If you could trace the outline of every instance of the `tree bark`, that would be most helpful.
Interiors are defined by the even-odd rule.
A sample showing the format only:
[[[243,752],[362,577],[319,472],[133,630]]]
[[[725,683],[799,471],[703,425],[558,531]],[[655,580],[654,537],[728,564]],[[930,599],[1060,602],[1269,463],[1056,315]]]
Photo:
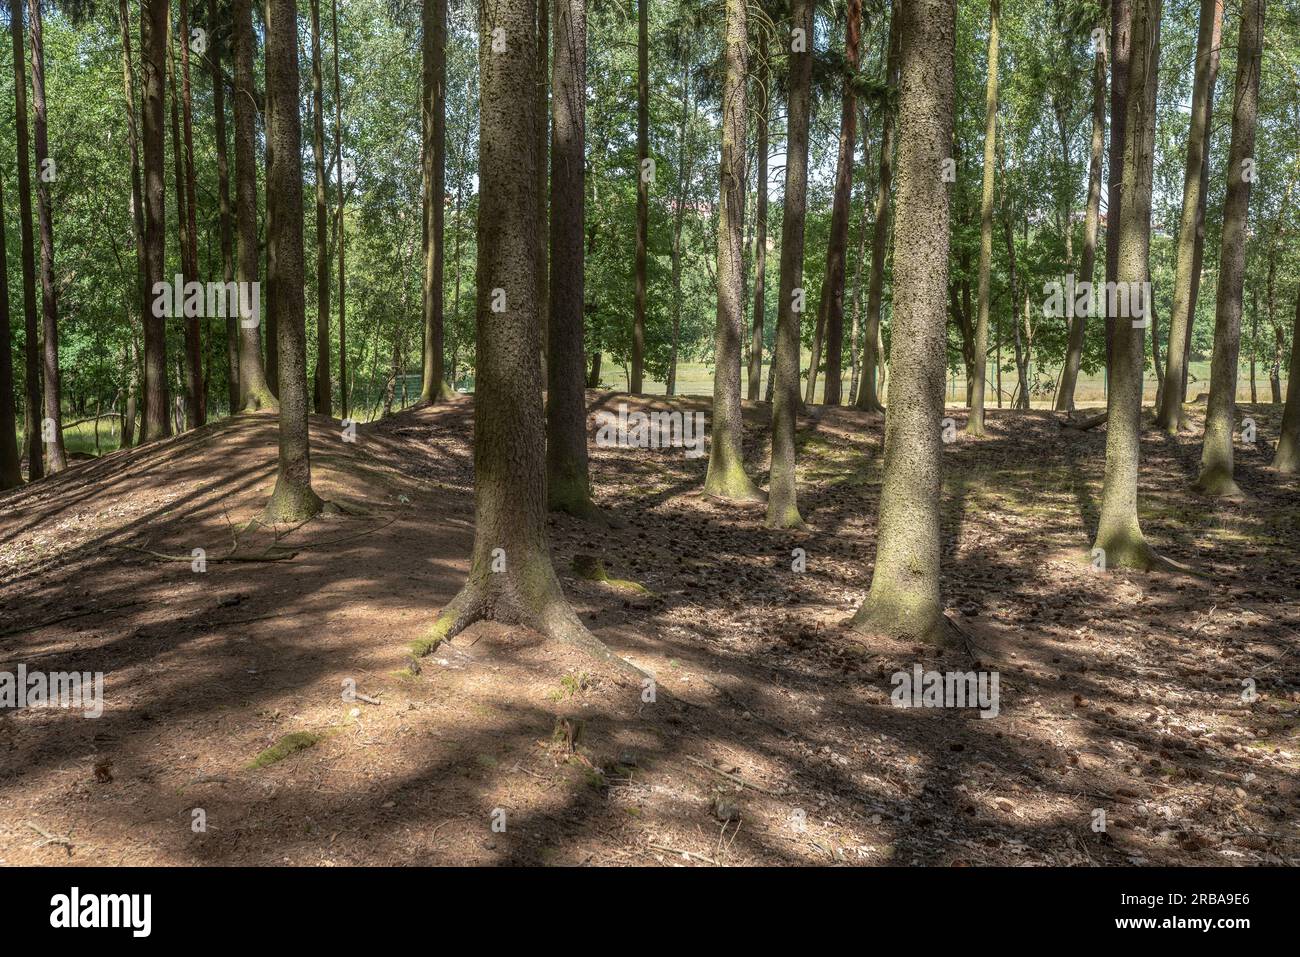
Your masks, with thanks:
[[[17,416],[14,389],[6,241],[4,228],[0,228],[0,489],[16,488],[22,484],[22,479],[16,431]],[[0,224],[5,223],[3,181],[0,177]]]
[[[1190,326],[1194,318],[1193,268],[1197,266],[1195,254],[1199,220],[1202,215],[1201,197],[1207,186],[1205,182],[1208,131],[1212,108],[1214,70],[1223,14],[1223,0],[1202,0],[1201,4],[1187,153],[1185,165],[1183,203],[1176,249],[1176,271],[1168,338],[1168,348],[1156,426],[1169,434],[1176,434],[1184,424],[1183,403],[1183,379]]]
[[[211,74],[218,180],[219,226],[223,280],[227,285],[235,281],[234,253],[225,98],[225,86],[222,67],[225,52],[220,28],[218,0],[208,0],[208,62]],[[239,363],[239,340],[240,332],[238,310],[231,310],[226,317],[226,346],[228,375],[227,396],[230,414],[235,414],[240,408]]]
[[[537,225],[539,144],[536,139],[539,80],[534,0],[484,0],[479,11],[480,122],[477,337],[478,372],[474,407],[475,539],[467,582],[412,650],[425,655],[475,621],[484,618],[536,628],[546,636],[568,641],[617,668],[644,678],[643,673],[617,658],[580,623],[563,595],[550,560],[546,520],[546,480],[539,354]]]
[[[552,75],[550,266],[549,346],[547,355],[546,466],[548,507],[582,517],[593,517],[597,511],[591,500],[587,447],[587,417],[584,384],[586,356],[584,342],[584,227],[585,193],[584,160],[586,78],[586,0],[555,0]]]
[[[773,528],[800,528],[805,526],[797,505],[797,471],[796,432],[799,407],[799,354],[805,234],[814,17],[812,0],[793,0],[791,11],[792,31],[789,50],[789,90],[787,100],[787,135],[777,322],[772,375],[775,379],[771,415],[772,427],[770,476],[766,524]]]
[[[1084,244],[1079,279],[1091,284],[1094,280],[1096,247],[1099,221],[1103,150],[1105,134],[1106,54],[1104,19],[1098,23],[1095,33],[1098,40],[1094,54],[1092,124],[1091,131],[1088,194],[1084,226]],[[1087,319],[1091,317],[1092,309],[1086,309],[1082,315],[1072,306],[1066,357],[1058,390],[1055,407],[1057,411],[1073,411],[1075,407],[1074,399],[1085,336]]]
[[[318,512],[323,504],[312,488],[307,409],[308,397],[305,346],[304,263],[300,91],[297,24],[295,0],[269,0],[272,11],[267,53],[269,82],[267,99],[276,156],[267,192],[278,196],[274,228],[280,281],[276,283],[274,311],[278,319],[280,370],[279,459],[277,481],[263,519],[269,523],[303,521]]]
[[[873,230],[871,271],[869,279],[867,309],[863,331],[864,343],[861,378],[855,406],[862,411],[883,412],[878,390],[878,371],[884,362],[879,348],[886,248],[888,240],[896,115],[895,110],[886,105],[882,111],[882,124],[879,173]],[[907,0],[894,0],[891,4],[891,19],[886,69],[886,82],[893,91],[898,88],[901,47],[900,25],[902,20],[901,4]]]
[[[894,301],[890,401],[885,422],[884,451],[885,469],[880,499],[876,557],[869,594],[852,621],[856,631],[937,642],[942,638],[944,621],[940,591],[941,420],[944,408],[944,373],[947,347],[946,310],[949,246],[949,206],[947,189],[939,174],[952,149],[956,0],[905,0],[894,9],[901,22],[902,45],[899,108],[899,173],[897,227],[894,232]]]
[[[1118,270],[1120,219],[1122,212],[1122,181],[1126,144],[1127,95],[1134,0],[1110,0],[1111,20],[1110,47],[1111,60],[1110,117],[1110,140],[1108,150],[1108,177],[1105,280],[1109,289],[1117,281]],[[1114,339],[1116,332],[1114,319],[1107,310],[1105,322],[1107,393],[1108,400],[1112,373]]]
[[[189,0],[179,0],[182,122],[184,151],[186,231],[190,275],[185,278],[201,281],[199,267],[197,237],[197,193],[194,160],[190,57]],[[198,317],[187,317],[185,323],[185,337],[187,356],[187,425],[192,428],[203,425],[206,420],[206,378],[201,367],[203,353],[200,326],[207,326],[207,319],[201,324]],[[178,181],[178,192],[182,184]]]
[[[755,107],[756,121],[756,206],[755,229],[754,283],[751,336],[747,383],[747,398],[751,401],[759,400],[762,377],[765,314],[768,214],[768,181],[771,71],[769,62],[770,26],[766,19],[760,19],[756,47],[758,53],[755,85],[758,101]]]
[[[141,22],[142,92],[142,148],[145,262],[146,266],[145,285],[151,296],[156,294],[159,283],[164,282],[166,241],[164,121],[164,96],[168,57],[169,13],[167,0],[143,0]],[[144,361],[145,405],[142,440],[148,443],[171,435],[171,414],[168,387],[165,317],[151,306],[144,315]]]
[[[445,94],[447,25],[446,0],[425,0],[422,17],[422,119],[423,141],[422,158],[423,194],[423,303],[424,333],[422,402],[445,401],[453,394],[445,379],[443,351],[444,325],[443,289],[444,257],[444,225],[446,110]]]
[[[52,208],[48,183],[55,174],[48,148],[48,125],[44,76],[43,25],[39,0],[28,0],[31,23],[30,61],[34,119],[34,141],[37,176],[37,201],[40,247],[40,274],[42,307],[43,365],[43,419],[40,425],[44,442],[47,472],[52,474],[68,467],[62,434],[61,385],[58,355],[58,332],[56,290],[54,283],[54,260]]]
[[[649,119],[648,62],[648,12],[649,0],[637,0],[638,12],[637,73],[637,207],[635,261],[635,293],[630,385],[628,390],[636,395],[643,391],[647,290],[648,202],[649,190],[647,163],[649,155],[648,133]]]
[[[1140,452],[1140,422],[1146,322],[1133,322],[1130,316],[1107,316],[1113,323],[1112,353],[1108,387],[1106,456],[1099,525],[1094,547],[1101,549],[1105,567],[1150,568],[1156,558],[1143,536],[1138,518],[1137,497]],[[1118,278],[1129,289],[1140,288],[1149,275],[1150,223],[1156,92],[1158,71],[1161,0],[1134,0],[1129,38],[1124,147],[1119,221],[1111,226]]]
[[[722,99],[722,139],[720,161],[720,193],[717,241],[717,300],[712,430],[709,463],[703,492],[725,499],[758,500],[762,496],[744,470],[743,441],[743,410],[740,393],[741,340],[744,325],[743,306],[744,269],[742,239],[745,171],[747,44],[745,0],[727,0],[724,39],[725,72]]]
[[[1291,358],[1289,368],[1287,394],[1277,447],[1271,467],[1280,473],[1293,474],[1300,471],[1300,373],[1300,306],[1300,290],[1298,290],[1293,329]]]
[[[669,397],[676,394],[676,376],[679,351],[682,305],[683,235],[686,208],[692,176],[693,155],[689,148],[691,107],[690,52],[690,37],[688,31],[682,39],[683,46],[681,79],[682,105],[678,143],[678,166],[679,184],[674,213],[672,259],[673,319],[668,372],[665,391]],[[759,118],[760,129],[764,121]]]
[[[266,211],[266,264],[265,273],[266,295],[266,347],[265,375],[268,387],[274,397],[280,394],[280,367],[277,305],[280,301],[277,290],[279,273],[278,262],[278,238],[281,232],[276,225],[278,198],[269,185],[274,179],[275,146],[274,113],[270,106],[271,68],[270,58],[264,56],[265,64],[266,108],[264,113],[265,163],[265,180],[267,184]],[[262,0],[264,28],[268,48],[273,27],[274,0]]]
[[[1254,154],[1265,0],[1244,0],[1239,29],[1238,64],[1224,206],[1220,265],[1217,289],[1214,346],[1200,472],[1194,488],[1207,495],[1241,495],[1234,480],[1233,437],[1236,415],[1236,393],[1241,327],[1242,297],[1245,270],[1249,200],[1254,174]]]
[[[314,412],[328,416],[332,414],[332,389],[330,379],[330,307],[331,285],[328,228],[328,209],[324,130],[324,111],[320,17],[320,0],[311,0],[310,8],[312,73],[311,78],[313,126],[313,151],[315,190],[317,325],[317,349],[313,380]]]
[[[993,246],[994,173],[997,125],[1000,0],[991,0],[990,7],[982,197],[981,208],[980,256],[978,270],[977,318],[974,345],[974,376],[966,433],[973,436],[984,436],[984,404],[990,306],[991,265]]]
[[[13,55],[18,197],[25,340],[25,443],[28,460],[28,481],[34,481],[44,476],[42,431],[40,423],[42,402],[40,345],[36,301],[35,243],[31,210],[30,157],[26,100],[26,83],[23,0],[9,0]]]
[[[347,195],[342,159],[342,104],[339,59],[338,11],[337,0],[331,0],[333,88],[335,112],[334,164],[338,181],[338,203],[336,211],[336,238],[338,261],[339,382],[340,400],[340,417],[346,419],[349,415],[349,387],[347,361],[346,313],[345,222],[344,211]]]
[[[253,79],[254,39],[252,16],[252,0],[233,0],[233,47],[235,92],[233,106],[235,133],[236,220],[238,231],[236,278],[242,289],[251,289],[258,281],[259,252],[257,233],[256,108]],[[239,335],[239,410],[246,412],[279,407],[268,385],[262,357],[260,291],[252,297],[256,312],[250,316],[241,316]]]

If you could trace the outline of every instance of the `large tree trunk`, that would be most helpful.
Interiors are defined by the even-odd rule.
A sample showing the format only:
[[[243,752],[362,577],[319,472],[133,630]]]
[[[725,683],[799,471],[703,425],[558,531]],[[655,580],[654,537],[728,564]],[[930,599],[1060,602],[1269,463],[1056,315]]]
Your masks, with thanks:
[[[978,280],[977,318],[974,341],[973,385],[970,390],[971,401],[966,427],[967,435],[984,436],[984,401],[987,357],[993,236],[994,175],[997,121],[1000,0],[991,0],[990,7],[983,172]]]
[[[712,432],[709,463],[704,488],[705,493],[727,499],[756,500],[762,497],[744,470],[743,449],[743,410],[740,394],[741,339],[743,332],[744,272],[742,234],[745,175],[747,49],[745,0],[727,0],[724,39],[725,68],[722,101],[722,139],[720,161],[720,196],[717,241],[717,300]]]
[[[752,401],[759,400],[762,377],[762,362],[764,342],[768,214],[768,179],[770,107],[770,74],[769,51],[771,26],[764,17],[758,24],[756,47],[758,54],[755,88],[758,101],[755,107],[756,121],[756,201],[753,308],[747,384],[747,398]]]
[[[846,400],[850,405],[856,402],[861,371],[862,289],[863,266],[865,261],[867,228],[870,219],[871,205],[868,200],[871,184],[864,174],[861,217],[859,224],[852,299],[851,303],[852,319],[850,338],[850,385]],[[860,120],[862,131],[862,147],[865,166],[871,155],[867,112],[864,107],[861,111]]]
[[[198,258],[196,173],[194,164],[188,0],[180,0],[179,9],[180,26],[181,88],[183,131],[188,254],[191,275],[186,277],[201,281]],[[206,420],[207,380],[201,367],[203,353],[199,317],[185,318],[185,338],[188,361],[187,368],[187,424],[192,428],[203,425]],[[191,379],[193,400],[189,395]],[[206,318],[202,326],[207,326]]]
[[[1189,133],[1185,166],[1183,203],[1176,249],[1176,271],[1170,319],[1167,354],[1156,426],[1170,434],[1175,434],[1183,425],[1183,378],[1190,327],[1194,317],[1193,268],[1197,266],[1195,253],[1202,194],[1205,189],[1207,135],[1212,109],[1213,62],[1216,58],[1223,14],[1223,0],[1202,0],[1201,5]]]
[[[191,254],[196,248],[192,241],[191,220],[188,211],[187,170],[181,130],[180,108],[181,96],[177,81],[173,50],[169,41],[167,65],[168,81],[171,103],[171,129],[179,247],[182,279],[183,283],[200,280],[197,274],[197,263]],[[173,317],[182,321],[184,340],[184,361],[180,366],[183,389],[184,428],[193,429],[200,425],[202,380],[201,371],[201,341],[198,315],[189,315],[190,310],[187,305],[180,316]]]
[[[140,157],[139,134],[136,111],[134,73],[132,63],[130,21],[126,0],[119,0],[118,11],[122,52],[124,98],[131,169],[131,206],[137,275],[137,297],[143,324],[150,310],[149,288],[146,284],[146,260],[144,230],[144,217]],[[135,337],[132,331],[131,345],[125,354],[127,410],[122,426],[121,448],[131,447],[134,439],[134,418],[136,410],[136,380],[137,370]]]
[[[548,507],[586,518],[596,514],[591,500],[587,448],[587,418],[584,386],[585,366],[584,327],[584,221],[585,199],[584,156],[586,76],[586,0],[555,0],[551,146],[550,282],[549,345],[547,358],[546,457]]]
[[[878,375],[883,365],[883,355],[879,349],[886,249],[888,243],[896,112],[887,105],[883,108],[879,172],[873,230],[871,270],[868,287],[867,309],[863,331],[864,345],[861,376],[856,403],[857,408],[864,411],[883,412],[878,389]],[[899,62],[901,51],[902,0],[893,0],[886,67],[886,83],[896,91],[899,81]]]
[[[224,54],[218,0],[208,0],[208,61],[212,84],[218,181],[219,229],[222,260],[223,280],[227,285],[235,281],[233,235],[229,180],[229,167],[225,105],[225,86],[222,69]],[[227,396],[230,414],[235,414],[240,409],[239,364],[239,311],[231,309],[226,316],[226,346],[228,375]]]
[[[941,423],[947,342],[946,317],[949,245],[949,206],[946,186],[937,174],[952,147],[956,0],[904,0],[894,10],[901,19],[902,55],[899,103],[899,173],[897,227],[894,232],[894,332],[891,356],[890,401],[885,423],[884,452],[885,469],[880,498],[876,557],[870,592],[854,618],[855,630],[939,641],[944,623],[940,593],[940,555]]]
[[[1132,316],[1107,316],[1113,323],[1112,352],[1108,388],[1106,456],[1099,525],[1094,548],[1100,548],[1105,567],[1150,568],[1155,558],[1140,529],[1137,506],[1145,330],[1146,320],[1134,321]],[[1131,290],[1142,288],[1149,275],[1150,223],[1156,92],[1158,71],[1161,0],[1134,0],[1130,34],[1120,217],[1112,226],[1116,256],[1117,280]]]
[[[167,0],[143,0],[141,21],[142,93],[142,148],[145,265],[145,285],[151,296],[157,295],[160,283],[164,283],[166,232],[165,192],[164,99],[168,57],[169,16]],[[142,441],[149,442],[171,435],[171,413],[169,401],[165,317],[151,305],[144,315],[144,414]]]
[[[332,415],[332,391],[330,381],[330,306],[331,286],[328,229],[328,209],[323,112],[324,108],[320,32],[320,0],[310,0],[312,74],[313,152],[315,187],[316,264],[318,318],[317,325],[317,351],[313,377],[314,412],[326,415]]]
[[[1113,288],[1118,276],[1120,219],[1122,212],[1122,181],[1126,144],[1126,124],[1133,0],[1110,0],[1111,18],[1110,46],[1111,66],[1110,109],[1110,140],[1108,150],[1108,176],[1105,281],[1108,288]],[[1111,385],[1114,339],[1116,332],[1115,318],[1107,311],[1105,319],[1106,368],[1108,398]]]
[[[258,281],[259,256],[257,230],[256,110],[253,77],[254,41],[251,0],[233,0],[234,115],[235,135],[236,220],[238,231],[236,279],[242,289],[251,289]],[[240,394],[237,408],[245,412],[279,408],[267,382],[262,357],[260,292],[252,296],[254,312],[250,316],[240,316],[238,374]]]
[[[637,205],[635,260],[635,293],[630,382],[628,391],[640,394],[643,390],[647,290],[647,261],[648,217],[650,174],[648,168],[649,147],[648,138],[649,116],[648,61],[648,12],[649,0],[637,0],[638,10],[637,79]]]
[[[1240,342],[1243,282],[1245,270],[1248,214],[1251,185],[1254,179],[1254,154],[1265,0],[1244,0],[1239,29],[1238,64],[1224,206],[1210,391],[1207,407],[1200,473],[1194,487],[1207,495],[1240,495],[1233,476],[1233,434],[1236,416],[1236,392]]]
[[[845,77],[843,86],[839,144],[826,267],[819,307],[825,314],[826,378],[823,399],[824,405],[837,405],[841,403],[844,300],[854,155],[857,136],[856,131],[857,108],[852,84],[858,68],[861,12],[861,0],[848,0],[846,19],[845,61],[850,74]],[[810,374],[810,381],[815,377],[815,365]]]
[[[42,314],[44,398],[43,406],[44,418],[40,424],[43,434],[47,472],[52,473],[66,469],[67,462],[62,433],[60,371],[58,361],[58,332],[56,291],[54,281],[54,259],[52,213],[49,184],[55,174],[55,166],[49,156],[43,49],[43,26],[39,0],[29,0],[31,27],[30,55],[34,118],[35,160],[38,173],[37,186]]]
[[[25,341],[25,443],[28,460],[28,480],[33,481],[44,476],[42,431],[40,422],[42,401],[40,347],[36,300],[35,248],[31,210],[30,159],[26,99],[26,83],[23,0],[9,0],[13,54],[18,196]]]
[[[538,212],[537,73],[539,66],[534,0],[488,0],[480,5],[479,31],[480,96],[477,341],[478,370],[474,408],[475,538],[467,583],[413,648],[419,654],[427,653],[475,621],[484,618],[533,627],[550,637],[568,641],[609,663],[644,678],[640,671],[617,658],[580,623],[563,595],[550,559],[546,520],[546,482],[540,368],[537,233]],[[493,45],[501,37],[509,38],[504,45]]]
[[[775,381],[772,403],[772,437],[767,524],[772,527],[802,527],[804,523],[797,506],[796,431],[799,402],[799,367],[801,307],[804,255],[814,16],[811,0],[795,0],[791,10],[790,69],[781,252],[778,291],[778,312],[772,373]]]
[[[541,367],[543,385],[547,378],[547,352],[549,345],[549,198],[550,188],[549,149],[550,145],[549,126],[550,113],[549,104],[550,82],[549,47],[550,0],[536,0],[536,18],[538,34],[537,53],[539,61],[537,71],[537,147],[540,160],[537,169],[539,203],[538,210],[536,251],[538,259],[538,313]]]
[[[342,106],[339,58],[338,9],[336,0],[331,0],[333,90],[335,110],[334,164],[338,181],[338,203],[336,209],[336,238],[338,261],[339,382],[340,400],[340,418],[347,419],[349,415],[349,388],[347,362],[346,316],[345,226],[344,211],[347,195],[342,159]]]
[[[422,402],[437,402],[451,397],[452,391],[445,381],[443,350],[444,320],[443,296],[446,97],[445,98],[447,29],[446,0],[425,0],[422,17],[422,77],[423,277],[422,298],[424,324]]]
[[[311,487],[307,402],[308,398],[305,346],[304,261],[299,59],[295,0],[270,0],[272,14],[268,42],[268,77],[267,106],[274,135],[275,162],[268,192],[278,196],[275,222],[277,259],[280,281],[276,283],[274,311],[278,318],[280,367],[279,464],[276,484],[263,519],[269,523],[302,521],[319,511],[323,504]]]
[[[1104,21],[1099,22],[1095,33],[1097,40],[1094,56],[1092,120],[1087,204],[1084,225],[1084,245],[1078,281],[1092,283],[1094,279],[1096,246],[1099,222],[1103,148],[1105,133],[1106,53]],[[1066,356],[1055,404],[1056,411],[1072,411],[1086,330],[1086,323],[1091,314],[1092,309],[1078,310],[1071,305],[1069,312],[1071,317]]]
[[[16,430],[16,408],[14,385],[5,230],[0,226],[0,489],[14,488],[22,484],[22,480]],[[5,223],[3,181],[0,177],[0,224]]]
[[[1278,442],[1271,468],[1285,474],[1293,474],[1300,470],[1300,290],[1298,290],[1293,329],[1291,358],[1288,375],[1287,395]]]
[[[274,116],[270,106],[271,68],[270,58],[264,56],[265,66],[266,106],[264,114],[265,161],[265,180],[267,184],[266,211],[266,263],[265,274],[266,296],[266,350],[265,375],[268,387],[273,396],[280,396],[280,367],[277,305],[280,301],[277,290],[279,274],[278,259],[278,238],[281,232],[276,225],[278,198],[269,185],[274,179],[275,145]],[[270,38],[273,28],[273,14],[274,0],[262,0],[265,37]]]

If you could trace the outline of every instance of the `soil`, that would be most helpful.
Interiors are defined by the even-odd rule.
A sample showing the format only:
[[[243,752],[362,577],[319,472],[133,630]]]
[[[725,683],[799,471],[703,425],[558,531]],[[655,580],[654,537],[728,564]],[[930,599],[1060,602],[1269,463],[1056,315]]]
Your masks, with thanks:
[[[1209,502],[1190,491],[1199,458],[1199,429],[1176,439],[1145,433],[1140,500],[1147,539],[1188,571],[1098,571],[1087,560],[1102,478],[1105,430],[1063,430],[1052,412],[989,411],[985,439],[963,436],[964,412],[952,410],[957,440],[945,447],[944,566],[947,613],[966,638],[947,651],[860,635],[845,626],[870,584],[881,469],[881,418],[837,407],[800,421],[800,502],[808,532],[765,530],[762,506],[731,506],[698,495],[707,461],[673,449],[591,448],[596,500],[617,523],[607,529],[558,515],[550,523],[555,566],[580,617],[613,650],[655,676],[654,693],[529,630],[481,622],[417,661],[409,648],[464,581],[473,533],[472,399],[406,411],[358,429],[351,443],[330,418],[311,419],[315,489],[340,509],[294,529],[253,526],[273,487],[278,423],[273,415],[244,415],[138,450],[117,451],[0,498],[0,670],[103,671],[105,713],[96,720],[62,708],[0,711],[0,864],[363,864],[758,865],[783,864],[1300,864],[1300,482],[1267,471],[1281,407],[1243,406],[1259,422],[1259,442],[1237,447],[1242,502]],[[918,665],[938,671],[997,671],[999,714],[985,721],[975,709],[892,707],[892,676]],[[745,405],[750,474],[766,480],[766,406]],[[591,392],[591,411],[644,406],[709,411],[705,399],[654,400]],[[573,568],[598,560],[613,581],[591,580]],[[194,571],[192,549],[204,548],[207,570]]]

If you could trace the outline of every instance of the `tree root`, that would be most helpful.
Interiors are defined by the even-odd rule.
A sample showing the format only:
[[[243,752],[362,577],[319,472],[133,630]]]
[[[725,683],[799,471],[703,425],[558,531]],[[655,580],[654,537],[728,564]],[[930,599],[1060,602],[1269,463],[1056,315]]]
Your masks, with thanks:
[[[517,589],[489,586],[472,578],[440,613],[428,631],[410,646],[417,658],[428,655],[444,642],[450,641],[471,625],[483,619],[528,627],[547,637],[570,644],[611,668],[620,675],[640,683],[651,678],[649,674],[616,654],[583,625],[561,594],[547,594],[526,606]]]
[[[1070,418],[1058,420],[1059,427],[1083,431],[1089,430],[1100,425],[1105,424],[1108,418],[1108,412],[1104,412],[1085,418],[1077,420]]]

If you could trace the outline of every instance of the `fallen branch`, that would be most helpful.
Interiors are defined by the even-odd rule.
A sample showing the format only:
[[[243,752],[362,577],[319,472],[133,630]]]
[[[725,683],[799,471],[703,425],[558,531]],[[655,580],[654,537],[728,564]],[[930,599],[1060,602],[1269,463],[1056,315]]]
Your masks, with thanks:
[[[39,834],[44,840],[35,846],[42,847],[50,844],[59,845],[65,847],[69,856],[71,856],[73,845],[70,838],[52,834],[35,824],[29,821],[23,823],[29,828]]]
[[[1103,412],[1087,418],[1077,420],[1069,419],[1058,420],[1059,427],[1085,431],[1106,423],[1108,416],[1108,412]]]
[[[686,755],[686,759],[697,765],[712,771],[740,785],[773,797],[778,796],[777,792],[751,782],[736,774],[722,770],[702,760]]]

